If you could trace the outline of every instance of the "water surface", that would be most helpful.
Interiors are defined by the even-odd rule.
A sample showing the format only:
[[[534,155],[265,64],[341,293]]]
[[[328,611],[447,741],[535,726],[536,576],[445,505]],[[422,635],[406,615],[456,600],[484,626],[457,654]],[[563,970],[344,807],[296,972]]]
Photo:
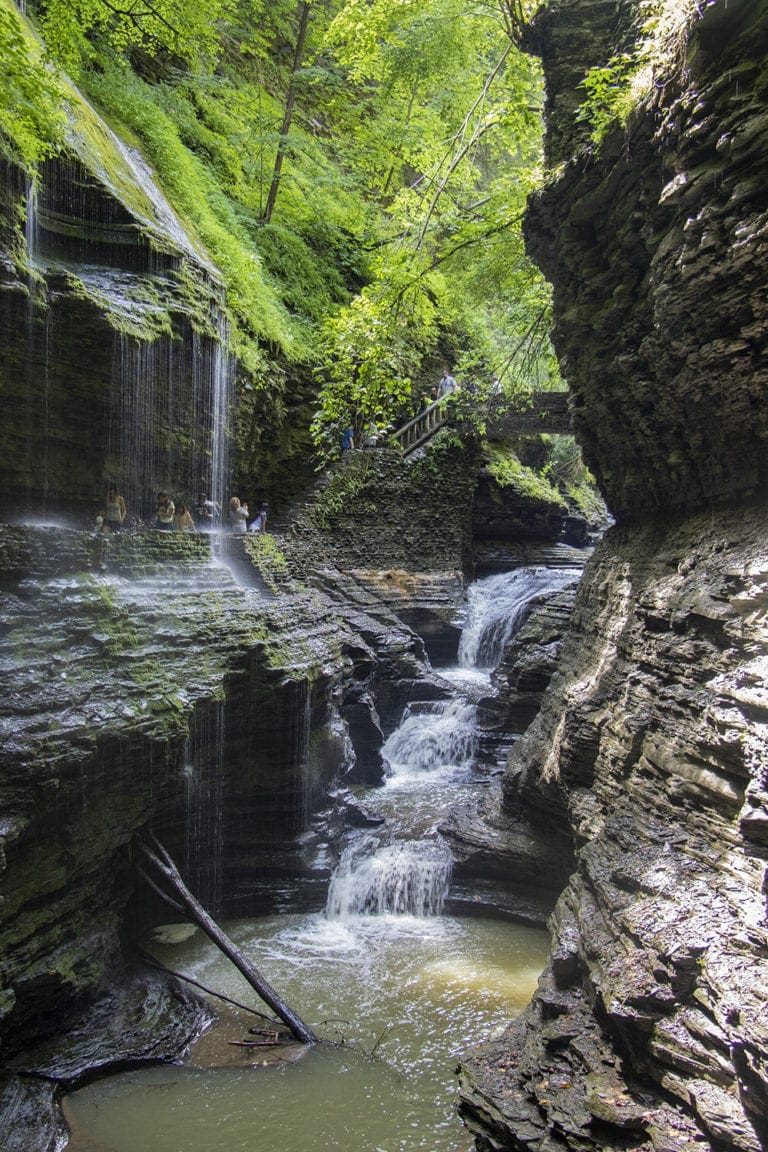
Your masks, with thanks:
[[[256,1067],[185,1068],[168,1066],[128,1073],[94,1083],[66,1099],[66,1114],[76,1133],[67,1152],[312,1152],[467,1152],[472,1142],[455,1114],[455,1068],[460,1052],[495,1033],[527,1004],[544,961],[547,937],[541,930],[496,921],[386,915],[330,919],[318,914],[282,916],[228,924],[228,930],[295,1010],[323,1036],[342,1044],[284,1048],[277,1064],[259,1066],[275,1052],[266,1048],[247,1055]],[[234,969],[204,940],[196,936],[178,946],[154,947],[162,961],[237,999],[253,1004],[253,996]],[[241,1036],[247,1039],[250,1021],[243,1013]],[[239,1058],[245,1050],[229,1047]]]

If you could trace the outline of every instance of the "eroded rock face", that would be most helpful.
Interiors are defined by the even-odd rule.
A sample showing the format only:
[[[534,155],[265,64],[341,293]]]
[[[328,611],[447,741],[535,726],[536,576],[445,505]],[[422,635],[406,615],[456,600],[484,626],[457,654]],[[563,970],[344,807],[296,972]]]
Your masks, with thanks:
[[[765,93],[768,25],[760,6],[720,0],[702,6],[678,55],[661,62],[652,92],[623,129],[610,133],[597,152],[584,148],[584,131],[572,114],[585,92],[577,87],[588,68],[627,48],[633,6],[579,2],[549,8],[539,21],[537,46],[545,62],[550,113],[546,136],[552,159],[566,162],[559,176],[531,202],[525,227],[529,249],[555,286],[555,344],[572,396],[574,429],[614,517],[624,520],[657,514],[658,510],[696,510],[705,503],[765,496],[768,481],[765,257],[768,228],[764,191],[768,170]]]
[[[122,940],[130,900],[138,924],[168,916],[139,882],[130,844],[150,824],[177,859],[194,891],[214,914],[254,914],[280,900],[280,883],[300,880],[309,900],[322,900],[331,863],[312,817],[327,804],[329,788],[361,759],[368,770],[384,738],[376,725],[378,696],[401,708],[425,664],[419,639],[380,605],[372,618],[363,602],[346,611],[326,592],[289,587],[279,599],[237,584],[226,567],[211,562],[209,537],[157,532],[102,539],[75,532],[4,527],[0,529],[0,586],[3,603],[0,660],[4,689],[0,702],[3,903],[0,907],[0,1029],[5,1053],[27,1048],[38,1038],[65,1029],[67,1017],[124,977]]]
[[[667,529],[613,530],[599,547],[577,595],[574,631],[564,645],[562,667],[543,712],[513,749],[506,807],[520,806],[541,823],[560,814],[572,834],[578,866],[552,917],[553,958],[531,1007],[504,1037],[471,1056],[463,1069],[462,1112],[484,1148],[615,1147],[629,1137],[638,1146],[679,1149],[701,1141],[757,1151],[768,1132],[766,875],[768,802],[767,703],[764,686],[768,648],[763,619],[768,602],[768,547],[762,510],[696,518]]]
[[[563,167],[531,207],[527,232],[531,249],[555,285],[556,341],[575,404],[574,425],[617,521],[586,568],[561,662],[539,716],[513,749],[504,783],[504,809],[532,820],[544,834],[569,836],[576,868],[551,917],[552,954],[531,1006],[502,1036],[470,1055],[462,1067],[461,1110],[481,1150],[734,1148],[754,1152],[768,1143],[768,879],[768,756],[766,752],[768,641],[763,619],[767,601],[765,295],[765,67],[768,21],[759,6],[721,0],[699,7],[645,104],[595,152],[571,117],[584,71],[631,46],[632,6],[577,2],[549,7],[537,24],[549,91],[548,151]]]
[[[68,151],[48,161],[35,185],[0,157],[0,173],[6,192],[0,203],[5,218],[0,226],[0,321],[4,334],[0,357],[0,390],[3,406],[3,482],[0,491],[0,511],[5,519],[55,515],[76,526],[92,523],[110,482],[116,483],[127,501],[130,517],[151,517],[156,491],[166,489],[189,503],[211,486],[214,426],[221,421],[233,380],[220,280],[203,253],[193,247],[140,156],[119,142],[92,112],[73,98],[73,129]]]

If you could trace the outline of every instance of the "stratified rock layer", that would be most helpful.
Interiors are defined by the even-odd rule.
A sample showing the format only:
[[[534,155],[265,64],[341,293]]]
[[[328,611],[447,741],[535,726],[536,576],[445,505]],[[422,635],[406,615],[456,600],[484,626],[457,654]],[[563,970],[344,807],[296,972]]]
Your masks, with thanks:
[[[530,248],[555,285],[556,342],[574,402],[574,425],[617,521],[585,570],[558,672],[539,716],[513,750],[504,784],[505,810],[524,813],[545,834],[571,837],[577,866],[551,918],[552,956],[529,1010],[503,1036],[471,1054],[462,1065],[461,1110],[481,1150],[732,1148],[752,1152],[768,1144],[768,752],[768,631],[768,532],[766,528],[766,326],[766,55],[768,23],[764,8],[735,0],[700,5],[657,68],[653,91],[628,121],[591,150],[571,117],[583,73],[629,47],[632,6],[577,1],[549,6],[536,25],[550,96],[549,155],[566,163],[531,207],[527,228]]]
[[[539,821],[567,821],[576,847],[577,869],[552,915],[553,955],[530,1010],[504,1036],[468,1058],[463,1069],[462,1112],[484,1148],[606,1148],[625,1143],[665,1150],[708,1143],[757,1151],[768,1132],[768,932],[766,922],[766,862],[768,858],[767,645],[764,616],[768,602],[768,545],[761,511],[695,518],[665,529],[613,530],[599,547],[578,593],[573,633],[564,645],[562,667],[546,707],[512,752],[507,807],[521,806]]]
[[[374,695],[401,709],[424,667],[423,650],[416,636],[379,606],[374,620],[360,603],[346,611],[319,591],[287,588],[279,601],[259,589],[238,586],[228,569],[211,561],[209,537],[157,532],[103,539],[72,532],[1,527],[0,532],[0,684],[0,740],[3,745],[0,936],[0,1035],[7,1052],[27,1047],[39,1037],[66,1029],[66,1017],[122,978],[122,932],[131,895],[140,894],[134,912],[145,921],[148,901],[131,853],[131,841],[150,824],[175,855],[194,891],[212,912],[254,913],[277,899],[276,882],[300,876],[309,896],[313,880],[326,881],[330,863],[317,859],[317,836],[303,842],[332,782],[361,758],[369,772],[382,743]]]
[[[627,130],[615,129],[596,152],[583,148],[583,131],[573,119],[572,106],[586,95],[578,86],[586,70],[627,46],[616,21],[619,6],[580,1],[551,7],[540,19],[537,46],[544,56],[548,90],[555,94],[547,140],[559,160],[569,157],[558,178],[531,202],[526,224],[527,245],[555,286],[555,344],[572,396],[574,429],[613,515],[623,520],[656,514],[660,510],[694,510],[708,503],[765,495],[768,482],[768,377],[765,261],[768,241],[766,117],[768,22],[760,6],[717,0],[695,17],[687,44],[682,32],[670,48],[670,59],[656,62],[658,72],[651,93],[630,119]],[[584,46],[584,28],[590,29],[591,50]],[[604,57],[596,61],[592,52],[602,44]]]

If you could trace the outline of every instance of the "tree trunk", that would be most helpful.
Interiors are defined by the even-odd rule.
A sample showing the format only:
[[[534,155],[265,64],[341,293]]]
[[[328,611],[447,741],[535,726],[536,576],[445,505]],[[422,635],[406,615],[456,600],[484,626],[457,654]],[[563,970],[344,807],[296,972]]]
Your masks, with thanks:
[[[298,31],[291,76],[288,89],[272,179],[263,218],[265,223],[269,223],[275,206],[280,181],[282,166],[292,121],[296,92],[296,77],[302,62],[310,12],[310,3],[306,0],[300,0],[297,11]]]
[[[169,886],[176,898],[169,898],[169,902],[183,905],[190,917],[209,937],[233,964],[262,999],[287,1026],[295,1038],[307,1044],[316,1043],[319,1039],[314,1033],[282,999],[259,972],[206,912],[186,886],[172,859],[154,835],[151,846],[139,841],[139,848],[146,859]]]

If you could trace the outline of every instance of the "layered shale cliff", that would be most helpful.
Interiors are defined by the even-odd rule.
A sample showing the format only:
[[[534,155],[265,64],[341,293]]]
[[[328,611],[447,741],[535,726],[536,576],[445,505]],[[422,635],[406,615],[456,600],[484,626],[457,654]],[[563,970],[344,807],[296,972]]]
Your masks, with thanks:
[[[130,960],[145,925],[171,916],[142,881],[133,842],[151,826],[177,858],[194,890],[214,914],[241,915],[273,909],[300,889],[304,903],[323,903],[330,867],[329,838],[345,826],[344,776],[380,779],[382,734],[377,706],[399,713],[425,671],[423,648],[413,633],[362,592],[347,606],[320,591],[286,585],[277,599],[251,565],[251,587],[242,586],[249,557],[240,555],[240,585],[225,566],[211,562],[211,538],[157,532],[104,539],[73,531],[4,527],[0,531],[0,670],[3,686],[0,727],[3,750],[0,936],[0,1035],[4,1054],[0,1104],[9,1149],[41,1150],[55,1147],[54,1094],[94,1069],[175,1056],[203,1022],[204,1010]],[[319,808],[332,809],[318,826],[314,819]]]
[[[556,343],[570,386],[578,435],[618,524],[599,545],[578,592],[573,627],[543,711],[513,751],[505,782],[504,811],[533,818],[543,833],[567,834],[577,865],[552,917],[553,953],[532,1005],[504,1036],[470,1055],[462,1068],[462,1112],[481,1149],[726,1148],[755,1151],[768,1141],[768,896],[767,607],[766,454],[766,268],[768,145],[768,18],[758,5],[721,0],[691,9],[689,22],[667,43],[644,101],[595,148],[573,116],[584,72],[632,45],[633,5],[551,4],[536,21],[534,42],[547,68],[550,161],[560,164],[555,179],[530,205],[527,229],[529,248],[555,284]]]

